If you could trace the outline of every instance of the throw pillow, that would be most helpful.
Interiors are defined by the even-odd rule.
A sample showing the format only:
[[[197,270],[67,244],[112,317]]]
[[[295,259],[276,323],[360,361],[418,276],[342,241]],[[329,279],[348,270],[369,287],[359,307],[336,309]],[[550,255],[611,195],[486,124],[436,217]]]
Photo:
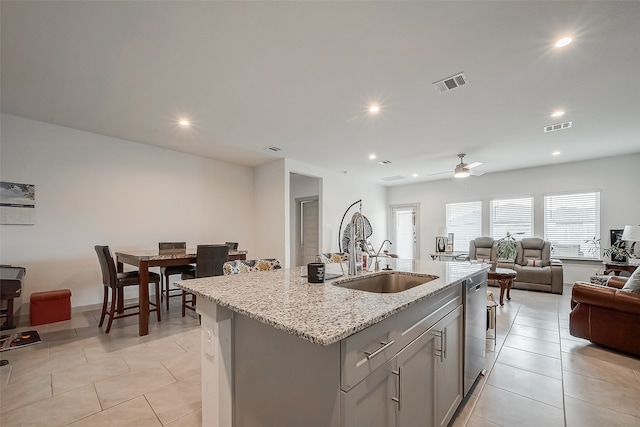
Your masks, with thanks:
[[[621,290],[629,292],[635,292],[640,293],[640,268],[636,268],[636,269],[628,279],[626,283],[622,289]]]
[[[528,259],[527,262],[527,266],[540,267],[544,266],[542,260],[538,259]]]

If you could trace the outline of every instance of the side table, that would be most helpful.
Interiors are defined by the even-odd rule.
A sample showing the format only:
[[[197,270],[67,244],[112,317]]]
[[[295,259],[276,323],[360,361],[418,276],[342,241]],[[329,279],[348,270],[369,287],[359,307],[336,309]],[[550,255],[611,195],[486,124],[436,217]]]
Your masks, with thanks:
[[[517,273],[515,270],[504,268],[496,268],[496,270],[494,271],[489,270],[488,275],[488,280],[496,280],[500,287],[500,299],[499,297],[500,306],[504,305],[503,301],[503,297],[506,289],[507,293],[507,300],[510,300],[510,290],[512,286],[513,281],[516,277]]]
[[[604,275],[608,275],[612,273],[618,277],[622,271],[626,271],[632,274],[638,266],[627,264],[629,263],[623,263],[611,262],[609,263],[605,263],[605,268]]]

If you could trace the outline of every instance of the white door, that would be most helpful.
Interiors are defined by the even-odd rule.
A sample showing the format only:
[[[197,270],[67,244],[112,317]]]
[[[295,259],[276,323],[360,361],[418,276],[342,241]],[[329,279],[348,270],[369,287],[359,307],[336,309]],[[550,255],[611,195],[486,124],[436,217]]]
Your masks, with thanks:
[[[418,232],[419,204],[411,204],[413,205],[391,206],[391,233],[393,245],[390,248],[390,252],[397,254],[399,258],[410,259],[419,259],[419,239]]]

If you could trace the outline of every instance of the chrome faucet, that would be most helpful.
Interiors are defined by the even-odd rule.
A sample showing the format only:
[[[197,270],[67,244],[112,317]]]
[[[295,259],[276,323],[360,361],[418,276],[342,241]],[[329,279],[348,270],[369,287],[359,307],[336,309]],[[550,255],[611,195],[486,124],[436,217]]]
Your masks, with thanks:
[[[385,243],[387,242],[391,245],[393,244],[390,240],[386,239],[382,242],[382,243],[378,251],[376,252],[375,257],[376,258],[375,265],[375,271],[379,271],[379,255]]]

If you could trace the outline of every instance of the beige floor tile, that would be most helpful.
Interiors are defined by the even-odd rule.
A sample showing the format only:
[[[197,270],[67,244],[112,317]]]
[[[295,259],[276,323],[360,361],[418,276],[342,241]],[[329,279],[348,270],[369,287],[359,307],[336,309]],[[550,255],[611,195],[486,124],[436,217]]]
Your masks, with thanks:
[[[516,324],[514,324],[511,329],[510,334],[528,337],[560,344],[559,331],[552,331],[535,327]]]
[[[108,358],[98,363],[91,363],[55,372],[52,375],[52,379],[53,395],[58,394],[89,384],[121,374],[129,372],[129,368],[126,362],[120,357]]]
[[[506,340],[504,346],[532,352],[543,355],[557,358],[560,359],[560,346],[559,344],[533,338],[510,334]]]
[[[468,421],[466,425],[466,427],[500,427],[499,425],[491,422],[487,420],[481,418],[477,416],[471,416]]]
[[[49,427],[58,426],[64,426],[70,423],[83,418],[100,411],[101,409],[94,387],[91,384],[65,393],[32,403],[26,408],[19,408],[2,414],[2,424],[8,426],[45,426]]]
[[[162,426],[146,399],[142,396],[140,396],[98,413],[87,417],[73,423],[69,426],[78,427],[82,426],[91,427],[110,427],[114,426],[123,427],[143,427]]]
[[[51,385],[51,374],[25,378],[21,381],[12,384],[4,385],[0,388],[0,412],[5,412],[31,404],[40,400],[48,398],[52,396]]]
[[[144,395],[156,414],[163,424],[166,424],[201,408],[201,386],[200,375],[195,375],[186,379],[166,386]]]
[[[640,405],[638,405],[638,397],[640,394],[640,387],[636,386],[632,387],[624,386],[564,371],[564,393],[568,396],[595,404],[620,412],[640,418]]]
[[[613,383],[631,387],[637,387],[640,391],[640,382],[631,368],[608,362],[608,361],[582,355],[578,353],[562,353],[562,368],[563,370]]]
[[[158,362],[157,366],[152,368],[140,370],[119,375],[103,380],[94,383],[98,395],[103,409],[107,409],[123,402],[160,388],[169,384],[175,382],[175,378],[167,371],[162,364]]]
[[[167,423],[167,427],[202,427],[202,410],[200,409],[187,415],[168,424]]]
[[[475,409],[472,415],[474,422],[477,417],[501,426],[510,427],[564,427],[564,414],[563,410],[497,387],[487,384],[484,389],[482,395],[479,399]]]
[[[518,315],[515,320],[513,324],[520,325],[529,326],[537,328],[542,329],[553,331],[559,331],[559,326],[557,321],[542,320],[522,315]]]
[[[588,342],[589,341],[581,342],[561,339],[562,352],[575,353],[607,361],[622,367],[640,370],[640,358],[628,355]]]
[[[187,354],[182,347],[178,346],[175,342],[167,342],[162,345],[152,346],[149,343],[137,346],[130,351],[122,352],[121,355],[132,371],[149,368],[154,366],[158,363],[167,360],[171,360]]]
[[[510,347],[506,347],[501,350],[497,362],[517,368],[526,370],[560,380],[562,379],[562,364],[560,359]]]
[[[487,381],[487,385],[493,386],[533,399],[537,401],[563,409],[563,399],[562,380],[549,377],[525,370],[502,364],[498,362],[495,365]]]
[[[12,368],[12,364],[6,364],[8,365],[1,366],[0,369],[0,386],[6,386],[8,383],[10,376]]]
[[[186,353],[182,355],[165,360],[162,363],[178,381],[201,373],[201,359],[199,351],[198,353]]]
[[[600,427],[604,426],[611,427],[635,427],[640,426],[640,418],[618,412],[604,407],[567,396],[565,398],[566,427]]]
[[[33,359],[28,361],[17,360],[12,362],[13,366],[12,374],[9,383],[12,384],[21,381],[26,377],[38,376],[50,374],[54,372],[86,364],[87,361],[83,352],[81,349],[71,349],[71,350],[59,352],[51,356],[43,357],[37,360]]]

